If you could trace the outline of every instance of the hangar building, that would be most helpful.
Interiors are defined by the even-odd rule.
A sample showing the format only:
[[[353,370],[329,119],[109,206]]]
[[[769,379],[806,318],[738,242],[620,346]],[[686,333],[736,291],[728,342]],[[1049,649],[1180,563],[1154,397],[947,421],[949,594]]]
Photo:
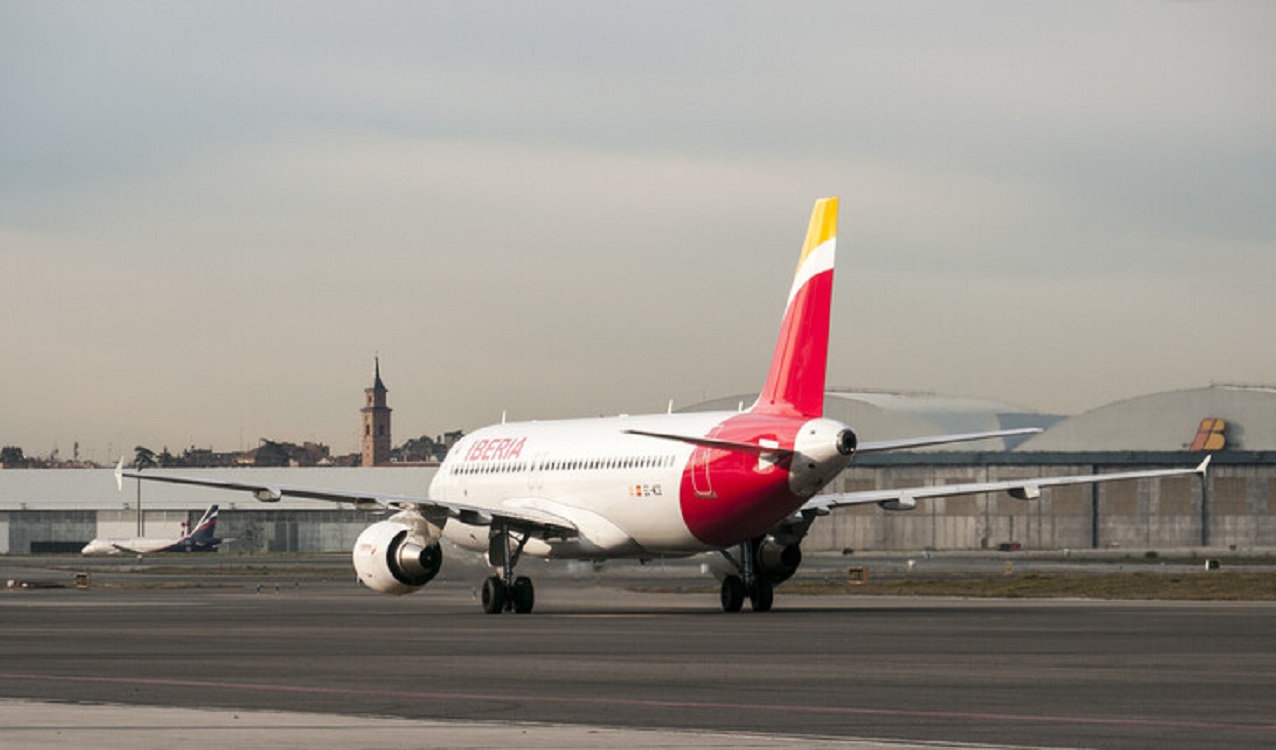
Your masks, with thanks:
[[[1000,493],[929,501],[912,512],[889,512],[870,506],[842,509],[815,524],[804,545],[811,550],[985,549],[1014,544],[1036,549],[1260,549],[1276,547],[1276,524],[1269,515],[1276,502],[1276,387],[1217,385],[1130,398],[1067,418],[987,400],[838,388],[825,393],[825,416],[850,424],[862,440],[1039,426],[1045,432],[1027,439],[949,445],[945,447],[862,455],[826,491],[839,492],[1043,476],[1196,466],[1208,452],[1214,457],[1206,483],[1183,477],[1060,488],[1046,491],[1040,501],[1022,502]],[[688,410],[734,409],[752,404],[757,394],[743,394],[695,405]]]
[[[1019,446],[1021,451],[1168,451],[1191,450],[1203,421],[1209,419],[1221,422],[1208,426],[1221,440],[1213,450],[1236,452],[1259,452],[1276,451],[1276,388],[1220,384],[1202,388],[1145,395],[1112,403],[1064,420]]]

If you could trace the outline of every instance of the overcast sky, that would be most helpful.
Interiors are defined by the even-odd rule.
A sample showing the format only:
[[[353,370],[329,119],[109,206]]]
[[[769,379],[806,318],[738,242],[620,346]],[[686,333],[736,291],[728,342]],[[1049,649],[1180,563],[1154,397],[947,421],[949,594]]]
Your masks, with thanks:
[[[1223,381],[1276,383],[1276,4],[1266,2],[644,3],[0,2],[0,444],[98,458],[146,446],[252,448],[259,438],[325,441],[338,453],[356,450],[362,395],[379,352],[398,441],[497,421],[647,411],[758,389],[766,368],[812,201],[823,194],[842,196],[829,384],[985,397],[1071,414],[1126,397]]]

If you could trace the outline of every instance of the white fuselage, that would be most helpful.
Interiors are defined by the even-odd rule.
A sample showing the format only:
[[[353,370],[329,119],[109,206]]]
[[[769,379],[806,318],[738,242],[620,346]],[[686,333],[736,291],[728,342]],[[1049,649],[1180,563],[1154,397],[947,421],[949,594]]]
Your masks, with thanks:
[[[837,437],[847,427],[829,419],[744,412],[708,412],[503,424],[481,429],[454,445],[432,483],[429,496],[441,502],[517,515],[521,512],[574,531],[559,538],[551,534],[529,535],[524,551],[535,556],[585,558],[679,556],[732,546],[763,534],[844,469],[850,455],[839,453]],[[486,518],[464,523],[450,518],[441,534],[461,547],[487,551],[492,529]]]
[[[166,550],[180,543],[184,537],[151,538],[141,537],[132,538],[99,538],[91,540],[79,553],[86,556],[150,554]]]
[[[503,424],[487,427],[467,436],[454,446],[431,484],[430,496],[444,501],[510,508],[529,508],[561,517],[581,530],[583,538],[564,541],[531,539],[524,552],[538,556],[595,557],[690,554],[709,549],[689,532],[680,507],[680,490],[694,445],[624,433],[631,430],[704,435],[732,413],[695,413]],[[444,537],[464,547],[482,551],[488,550],[488,526],[471,526],[451,519],[444,528]]]

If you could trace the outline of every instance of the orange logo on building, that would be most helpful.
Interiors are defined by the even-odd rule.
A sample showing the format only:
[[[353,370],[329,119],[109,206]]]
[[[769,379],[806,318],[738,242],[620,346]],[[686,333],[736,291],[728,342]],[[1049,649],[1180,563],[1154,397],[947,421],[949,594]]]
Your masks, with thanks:
[[[1206,418],[1201,421],[1195,438],[1190,448],[1191,451],[1218,451],[1224,449],[1226,445],[1225,428],[1225,420],[1213,418]]]

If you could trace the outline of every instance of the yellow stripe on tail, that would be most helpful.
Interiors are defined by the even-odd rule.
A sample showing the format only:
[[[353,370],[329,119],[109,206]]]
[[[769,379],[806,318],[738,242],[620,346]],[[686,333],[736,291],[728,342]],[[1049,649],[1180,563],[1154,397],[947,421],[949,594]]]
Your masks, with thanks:
[[[812,251],[836,235],[838,210],[838,197],[830,197],[817,200],[811,215],[806,236],[798,264],[798,273]]]

